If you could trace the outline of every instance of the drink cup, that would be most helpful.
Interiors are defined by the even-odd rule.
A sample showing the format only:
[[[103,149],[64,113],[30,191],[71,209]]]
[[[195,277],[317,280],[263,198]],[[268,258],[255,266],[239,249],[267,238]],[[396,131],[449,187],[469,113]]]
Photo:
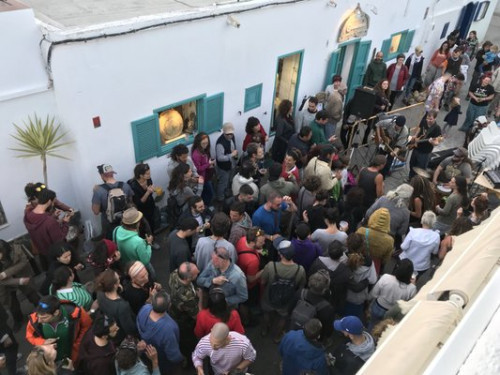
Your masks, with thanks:
[[[348,226],[348,222],[344,221],[340,221],[339,224],[339,228],[340,230],[345,232],[346,230],[347,232]]]

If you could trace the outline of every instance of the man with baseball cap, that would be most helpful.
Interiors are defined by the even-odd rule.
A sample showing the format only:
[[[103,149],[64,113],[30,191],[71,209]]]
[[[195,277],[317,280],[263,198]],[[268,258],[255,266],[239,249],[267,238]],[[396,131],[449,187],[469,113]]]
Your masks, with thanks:
[[[446,184],[450,182],[452,178],[458,176],[464,176],[469,184],[472,177],[472,167],[470,162],[468,158],[468,151],[463,147],[458,147],[453,151],[453,155],[448,157],[441,161],[441,162],[436,169],[433,176],[433,184],[442,183]]]
[[[223,124],[222,131],[222,135],[216,140],[216,171],[217,175],[216,198],[219,202],[223,202],[225,198],[225,194],[232,176],[232,171],[236,165],[238,154],[234,134],[235,129],[233,124],[228,122]]]
[[[379,121],[375,124],[377,138],[381,147],[379,153],[387,156],[386,164],[385,165],[381,172],[384,177],[389,174],[394,158],[404,156],[403,152],[405,151],[409,133],[409,131],[405,124],[406,124],[406,118],[401,115],[387,117],[385,114],[378,114]],[[388,140],[384,140],[384,136],[383,131],[388,138]]]
[[[108,201],[108,194],[114,189],[121,189],[128,202],[130,202],[134,193],[130,186],[126,183],[121,181],[117,181],[114,176],[116,173],[111,165],[107,164],[102,164],[96,167],[103,182],[103,184],[95,185],[93,189],[92,204],[92,210],[95,215],[101,214],[101,229],[106,238],[111,240],[113,231],[120,223],[119,222],[110,222],[107,217]]]
[[[363,329],[363,325],[360,319],[355,316],[345,316],[344,318],[334,321],[334,329],[341,332],[345,337],[349,339],[349,342],[340,345],[334,350],[333,355],[335,358],[334,374],[341,374],[345,375],[354,374],[363,366],[364,362],[368,360],[375,350],[375,342],[371,335]]]

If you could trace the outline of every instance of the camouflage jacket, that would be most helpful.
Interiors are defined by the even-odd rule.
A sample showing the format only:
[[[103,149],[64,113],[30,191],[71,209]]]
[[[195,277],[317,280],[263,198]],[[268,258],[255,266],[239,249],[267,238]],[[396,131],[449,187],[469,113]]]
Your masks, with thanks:
[[[178,275],[177,269],[171,273],[169,280],[171,303],[170,315],[177,321],[182,320],[188,320],[192,319],[195,320],[199,310],[198,304],[199,300],[195,286],[191,283],[187,285],[183,284]]]

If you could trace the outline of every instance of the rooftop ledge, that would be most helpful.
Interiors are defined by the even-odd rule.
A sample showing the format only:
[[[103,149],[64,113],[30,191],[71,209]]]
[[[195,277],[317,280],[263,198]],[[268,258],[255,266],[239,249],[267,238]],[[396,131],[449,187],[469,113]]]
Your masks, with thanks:
[[[248,0],[244,1],[230,0],[144,0],[140,2],[132,0],[108,0],[104,1],[92,0],[22,0],[27,4],[32,7],[38,22],[47,39],[51,42],[55,42],[71,38],[85,38],[137,31],[164,26],[175,23],[204,19],[276,5],[289,4],[308,0]]]

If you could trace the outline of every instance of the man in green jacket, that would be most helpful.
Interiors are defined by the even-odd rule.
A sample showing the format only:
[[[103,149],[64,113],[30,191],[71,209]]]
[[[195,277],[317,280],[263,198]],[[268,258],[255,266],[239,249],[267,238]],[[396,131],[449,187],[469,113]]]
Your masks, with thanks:
[[[386,71],[387,67],[385,62],[383,60],[383,52],[380,51],[376,53],[375,57],[369,64],[366,70],[365,75],[363,81],[363,85],[373,87],[380,81],[386,77]]]
[[[151,257],[151,245],[153,241],[153,235],[146,235],[146,239],[141,238],[138,232],[141,219],[144,215],[135,208],[130,208],[123,212],[122,224],[113,231],[113,239],[116,243],[121,256],[121,261],[124,266],[131,261],[141,261],[151,273],[152,267],[150,263]]]
[[[315,117],[315,120],[311,122],[310,126],[312,130],[312,134],[311,143],[316,145],[327,144],[333,143],[336,139],[336,138],[333,134],[328,140],[325,136],[324,127],[329,122],[328,113],[326,110],[322,110],[318,112]]]

